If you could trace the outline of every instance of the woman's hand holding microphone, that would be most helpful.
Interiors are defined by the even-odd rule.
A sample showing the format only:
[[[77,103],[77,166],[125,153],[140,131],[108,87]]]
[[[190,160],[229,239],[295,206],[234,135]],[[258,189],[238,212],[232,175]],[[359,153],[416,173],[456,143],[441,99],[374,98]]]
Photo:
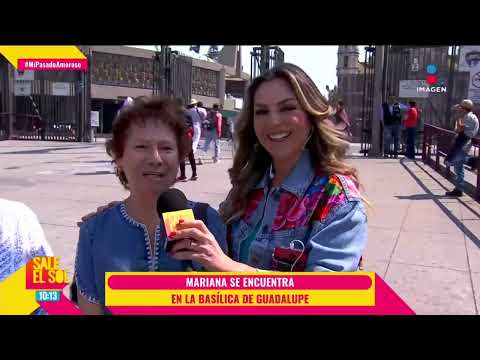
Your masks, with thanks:
[[[223,251],[213,235],[201,220],[185,221],[181,219],[177,225],[176,232],[171,233],[169,241],[176,241],[172,246],[171,255],[178,260],[187,260],[194,261],[202,265],[208,271],[229,272],[236,272],[255,271],[257,270],[241,263],[236,262],[227,256]]]

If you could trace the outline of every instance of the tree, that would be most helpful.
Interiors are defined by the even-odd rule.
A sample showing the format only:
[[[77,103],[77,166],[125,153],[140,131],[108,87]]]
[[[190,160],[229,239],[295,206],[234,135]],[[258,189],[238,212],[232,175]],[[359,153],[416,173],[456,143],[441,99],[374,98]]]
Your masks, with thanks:
[[[214,45],[211,45],[209,48],[208,52],[206,56],[211,59],[215,61],[217,61],[219,56],[219,53],[218,46]]]
[[[192,51],[196,52],[198,55],[200,52],[200,45],[193,45],[192,47],[191,45],[189,50]]]

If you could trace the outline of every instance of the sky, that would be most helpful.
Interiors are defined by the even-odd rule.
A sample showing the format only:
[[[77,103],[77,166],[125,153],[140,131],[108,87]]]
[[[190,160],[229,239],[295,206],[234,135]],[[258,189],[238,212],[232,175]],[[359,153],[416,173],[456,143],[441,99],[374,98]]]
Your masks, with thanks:
[[[316,84],[322,94],[327,95],[326,90],[327,85],[332,89],[337,83],[336,73],[337,59],[337,52],[338,46],[280,46],[284,53],[284,58],[285,62],[290,62],[304,69]],[[242,63],[244,72],[250,73],[250,56],[253,46],[242,46]],[[189,51],[189,46],[171,46],[172,49],[189,55],[196,54]],[[206,54],[208,50],[209,46],[207,45],[200,48],[200,54]],[[155,46],[134,46],[137,47],[155,50]],[[221,44],[218,49],[221,49]]]
[[[322,94],[326,95],[326,85],[332,88],[337,84],[336,72],[337,60],[337,46],[280,46],[284,54],[284,61],[295,64],[303,69],[312,79],[316,84]],[[253,46],[242,46],[242,62],[248,64],[244,64],[244,71],[250,73],[250,52]]]

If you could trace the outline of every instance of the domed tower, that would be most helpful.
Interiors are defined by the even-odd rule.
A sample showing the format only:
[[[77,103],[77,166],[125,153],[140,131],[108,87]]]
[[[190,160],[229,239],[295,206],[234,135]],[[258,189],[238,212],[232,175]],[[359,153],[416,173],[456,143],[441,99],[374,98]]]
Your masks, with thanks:
[[[351,121],[353,137],[353,142],[359,142],[361,137],[361,120],[360,122],[363,97],[363,78],[360,70],[359,57],[359,50],[358,46],[352,45],[339,45],[337,55],[338,59],[337,64],[337,99],[341,99],[343,101]]]
[[[338,56],[337,67],[337,76],[355,74],[357,74],[359,69],[358,61],[359,55],[359,51],[358,46],[352,45],[341,45],[338,47],[337,58]]]

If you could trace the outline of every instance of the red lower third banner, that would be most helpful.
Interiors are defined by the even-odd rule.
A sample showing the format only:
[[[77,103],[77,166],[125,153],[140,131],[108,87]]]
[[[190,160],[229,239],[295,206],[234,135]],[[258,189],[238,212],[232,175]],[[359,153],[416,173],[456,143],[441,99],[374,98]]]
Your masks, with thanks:
[[[256,272],[252,273],[164,272],[145,272],[137,273],[113,272],[105,274],[105,306],[114,314],[137,315],[413,315],[414,311],[379,277],[374,272],[332,273],[304,273]],[[0,283],[0,315],[22,315],[29,314],[41,307],[50,315],[81,315],[81,310],[64,295],[63,291],[71,282],[66,271],[60,268],[58,257],[37,257]]]
[[[105,282],[106,307],[114,314],[130,315],[134,314],[143,315],[376,315],[413,315],[414,311],[379,277],[374,273],[285,273],[258,272],[254,273],[106,273]]]

